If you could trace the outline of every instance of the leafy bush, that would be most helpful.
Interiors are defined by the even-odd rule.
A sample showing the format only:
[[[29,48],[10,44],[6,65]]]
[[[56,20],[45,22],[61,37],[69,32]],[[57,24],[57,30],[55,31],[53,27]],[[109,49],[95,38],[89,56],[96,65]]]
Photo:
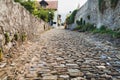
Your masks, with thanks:
[[[23,0],[14,0],[15,2],[19,2],[19,3]]]
[[[114,33],[113,37],[118,38],[120,38],[120,32],[115,32],[115,35]]]
[[[37,11],[38,12],[33,14],[45,21],[48,22],[51,20],[53,20],[54,16],[54,11],[53,10],[49,10],[39,9],[41,10]]]
[[[92,31],[96,29],[96,28],[97,27],[92,24],[88,23],[85,25],[87,29],[87,31]]]
[[[103,25],[98,29],[96,29],[92,32],[95,33],[101,33],[102,34],[107,33],[107,28]],[[109,32],[109,31],[108,30],[108,32]]]
[[[75,17],[76,14],[78,10],[74,10],[70,16],[66,18],[66,22],[67,24],[71,24],[74,23]]]
[[[103,26],[102,25],[100,29],[96,29],[92,31],[95,35],[95,33],[106,34],[110,35],[114,38],[120,38],[120,31],[116,31],[106,28],[108,27]]]
[[[107,28],[107,27],[103,25],[100,27],[100,29],[101,31],[105,30],[106,32]]]
[[[54,10],[45,10],[41,8],[39,9],[37,8],[36,3],[34,0],[23,1],[19,0],[15,0],[13,1],[18,2],[27,9],[30,13],[39,18],[40,18],[45,21],[48,22],[51,20],[53,20],[54,16]],[[50,12],[50,13],[49,14],[49,12]]]
[[[33,1],[24,1],[26,2],[21,2],[21,6],[22,4],[31,14],[35,9],[35,2]]]
[[[115,31],[110,29],[108,29],[103,33],[111,35],[113,38],[120,38],[120,32],[119,31]]]
[[[83,27],[79,25],[75,27],[74,30],[81,30],[82,28]]]
[[[87,31],[92,31],[97,28],[93,25],[89,23],[88,23],[84,25],[79,25],[73,30],[80,30],[84,32]]]
[[[4,34],[5,38],[5,44],[6,44],[10,42],[10,38],[8,32],[7,32]]]
[[[85,31],[91,31],[95,29],[94,25],[90,24],[91,23],[86,23],[88,24],[83,25],[82,30]]]

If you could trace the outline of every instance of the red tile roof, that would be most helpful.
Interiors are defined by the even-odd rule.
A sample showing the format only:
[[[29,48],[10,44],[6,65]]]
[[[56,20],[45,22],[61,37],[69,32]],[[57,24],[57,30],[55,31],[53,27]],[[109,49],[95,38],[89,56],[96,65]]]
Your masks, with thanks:
[[[58,5],[58,1],[46,1],[48,4],[47,9],[56,9],[57,11]]]
[[[45,0],[48,4],[46,8],[44,9],[53,9],[57,10],[58,8],[58,0]],[[38,3],[39,3],[39,2],[38,1]],[[37,3],[37,5],[38,5],[38,4]],[[40,4],[39,5],[40,7]]]

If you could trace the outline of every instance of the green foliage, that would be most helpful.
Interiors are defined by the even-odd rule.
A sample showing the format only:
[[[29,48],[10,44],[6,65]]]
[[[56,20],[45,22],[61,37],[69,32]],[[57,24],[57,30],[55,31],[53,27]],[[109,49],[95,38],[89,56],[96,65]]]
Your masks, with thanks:
[[[42,9],[43,10],[38,11],[38,14],[37,14],[39,18],[40,18],[45,21],[48,22],[48,11],[46,11]]]
[[[22,1],[24,0],[14,0],[14,1],[19,3],[23,6],[31,13],[36,9],[35,2],[34,0]]]
[[[39,10],[35,10],[33,13],[34,15],[38,17],[47,22],[50,22],[48,21],[53,20],[54,16],[54,11],[52,10],[47,10],[41,9]]]
[[[117,5],[119,0],[111,0],[111,8],[115,8]]]
[[[21,0],[13,0],[16,2],[21,2]]]
[[[21,39],[23,43],[27,38],[27,34],[23,33],[22,32]]]
[[[22,4],[31,14],[35,9],[35,2],[33,1],[24,1],[26,2],[21,2],[21,6]]]
[[[48,12],[48,22],[51,22],[49,21],[54,19],[54,11],[52,10],[48,10],[47,14]]]
[[[6,44],[10,42],[10,38],[8,32],[7,32],[4,34],[5,38],[5,44]]]
[[[103,13],[106,8],[106,4],[104,0],[99,0],[99,4],[98,2],[100,12]]]
[[[89,23],[88,23],[84,25],[79,25],[73,30],[79,30],[84,32],[87,31],[92,31],[97,28],[93,25]]]
[[[17,42],[19,38],[19,37],[18,33],[17,33],[15,35],[14,33],[14,38]]]
[[[78,10],[76,10],[78,9],[74,10],[70,16],[66,18],[66,22],[67,24],[71,24],[74,23],[75,17],[76,14]]]
[[[99,33],[103,34],[107,32],[110,32],[110,30],[109,30],[103,25],[98,29],[96,29],[92,32],[95,33]]]
[[[76,21],[77,25],[81,25],[80,21],[78,20]]]
[[[103,25],[100,27],[101,32],[102,31],[106,30],[105,31],[108,29],[107,28],[107,27]]]
[[[40,18],[45,21],[48,22],[51,20],[53,20],[54,16],[54,10],[45,10],[41,8],[40,10],[38,9],[37,9],[36,5],[35,0],[22,1],[20,0],[15,0],[13,1],[18,2],[27,9],[30,13],[39,18]]]
[[[75,27],[74,30],[81,30],[82,28],[83,27],[79,25]]]
[[[114,38],[120,38],[120,31],[116,31],[106,28],[108,27],[103,26],[102,25],[100,29],[96,29],[92,31],[95,35],[95,33],[106,34],[110,35]]]
[[[81,21],[79,21],[77,20],[76,22],[78,26],[74,28],[74,30],[78,30],[84,32],[86,31],[91,32],[95,34],[95,33],[106,34],[110,35],[114,38],[120,38],[120,33],[119,28],[117,31],[113,31],[113,30],[107,28],[107,27],[103,25],[99,28],[99,29],[95,27],[97,26],[93,26],[95,25],[88,23],[86,25],[84,21],[83,23],[85,24],[81,24],[82,18]]]
[[[95,29],[94,25],[90,24],[91,23],[86,23],[88,24],[83,25],[82,30],[85,31],[91,31]]]
[[[1,47],[0,50],[0,63],[3,59],[3,55]]]
[[[84,26],[86,27],[86,31],[92,31],[96,29],[96,28],[97,27],[92,24],[88,23]]]
[[[112,36],[116,38],[120,38],[120,31],[118,32],[114,32],[114,34]]]

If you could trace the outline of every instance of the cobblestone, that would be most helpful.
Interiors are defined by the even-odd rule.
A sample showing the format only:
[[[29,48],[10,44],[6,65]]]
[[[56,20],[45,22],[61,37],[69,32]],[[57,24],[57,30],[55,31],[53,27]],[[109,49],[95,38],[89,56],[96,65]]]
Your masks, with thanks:
[[[16,50],[14,50],[15,54],[15,56],[13,60],[11,57],[11,62],[9,63],[5,62],[1,62],[0,65],[0,70],[2,70],[1,75],[2,75],[6,72],[8,77],[14,80],[62,80],[119,80],[120,78],[120,65],[119,67],[120,62],[118,53],[120,48],[118,47],[117,49],[112,46],[96,41],[92,38],[86,34],[77,32],[60,29],[59,28],[57,29],[53,29],[44,33],[33,41],[31,43],[30,41],[26,42]]]

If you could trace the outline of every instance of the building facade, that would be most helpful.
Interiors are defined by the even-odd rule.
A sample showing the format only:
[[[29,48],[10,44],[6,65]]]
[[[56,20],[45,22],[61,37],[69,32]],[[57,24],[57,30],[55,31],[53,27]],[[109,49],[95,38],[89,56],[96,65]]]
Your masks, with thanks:
[[[112,0],[104,0],[105,6],[104,12],[101,12],[99,9],[99,0],[89,0],[80,8],[79,9],[75,17],[75,22],[73,23],[76,23],[76,21],[81,19],[82,18],[86,23],[90,23],[93,24],[99,28],[103,25],[111,29],[115,29],[120,28],[120,5],[119,7],[120,3],[120,0],[118,0],[118,2],[115,8],[111,8],[111,3],[110,1]]]
[[[58,10],[58,0],[49,0],[51,1],[47,0],[41,0],[39,3],[41,4],[39,5],[45,9],[52,10],[54,10],[54,17],[53,21],[50,21],[49,24],[51,25],[52,23],[52,26],[56,27],[57,25],[58,20],[57,22],[58,18],[57,20]],[[50,12],[49,13],[50,15]]]

